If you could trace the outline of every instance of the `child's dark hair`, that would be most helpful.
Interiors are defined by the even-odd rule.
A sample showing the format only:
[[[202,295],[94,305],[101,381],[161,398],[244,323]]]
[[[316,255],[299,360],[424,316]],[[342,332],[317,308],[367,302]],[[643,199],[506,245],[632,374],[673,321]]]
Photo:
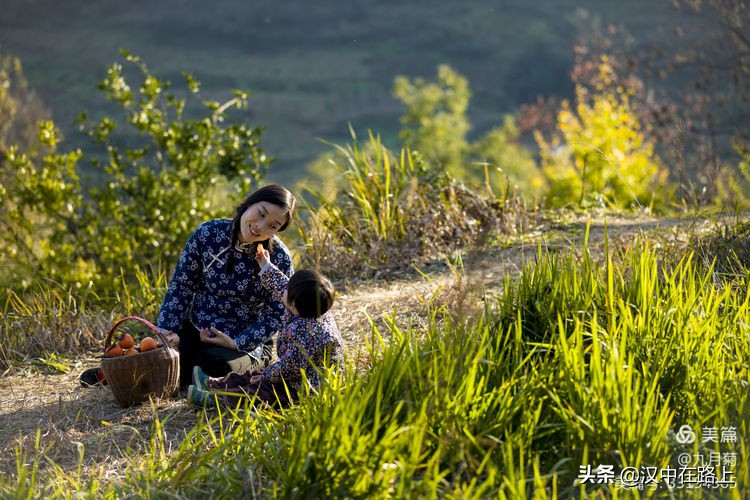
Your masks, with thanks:
[[[287,285],[287,301],[296,308],[299,315],[303,317],[314,318],[321,316],[331,308],[333,304],[335,294],[333,286],[328,279],[316,271],[307,269],[294,272]]]

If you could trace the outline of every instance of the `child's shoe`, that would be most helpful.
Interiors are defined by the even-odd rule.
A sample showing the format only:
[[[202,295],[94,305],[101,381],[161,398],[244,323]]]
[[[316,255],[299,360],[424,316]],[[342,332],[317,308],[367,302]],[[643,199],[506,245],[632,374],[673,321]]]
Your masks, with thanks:
[[[194,386],[199,390],[204,391],[208,389],[206,383],[209,377],[200,367],[196,365],[193,369],[192,374],[192,381]]]
[[[187,399],[191,404],[195,406],[208,407],[215,407],[215,399],[213,394],[207,391],[202,390],[193,385],[189,385],[187,393]]]

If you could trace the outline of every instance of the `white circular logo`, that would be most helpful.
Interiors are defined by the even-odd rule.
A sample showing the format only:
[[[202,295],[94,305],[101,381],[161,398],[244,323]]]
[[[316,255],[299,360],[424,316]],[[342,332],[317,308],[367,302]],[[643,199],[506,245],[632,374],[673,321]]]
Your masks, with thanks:
[[[690,425],[682,425],[679,429],[675,437],[679,444],[690,444],[696,441],[696,436]]]

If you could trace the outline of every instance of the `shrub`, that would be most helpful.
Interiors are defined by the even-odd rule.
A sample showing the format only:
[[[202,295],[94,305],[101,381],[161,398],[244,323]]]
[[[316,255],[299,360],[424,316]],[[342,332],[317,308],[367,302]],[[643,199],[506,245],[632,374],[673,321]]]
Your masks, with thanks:
[[[535,135],[541,151],[543,172],[549,181],[548,203],[552,206],[560,206],[573,203],[583,206],[599,206],[608,205],[626,208],[632,208],[665,204],[668,197],[667,174],[654,150],[654,146],[642,133],[640,120],[633,112],[629,103],[629,96],[626,92],[612,93],[596,89],[591,92],[579,85],[576,89],[576,103],[574,107],[565,100],[557,116],[558,135],[547,141],[538,131]],[[603,83],[607,80],[608,65],[605,58],[600,66]]]
[[[123,51],[124,59],[135,72],[136,88],[131,87],[124,67],[118,63],[109,68],[100,88],[122,113],[118,117],[104,116],[92,121],[82,114],[81,125],[93,142],[90,151],[57,152],[58,134],[52,122],[42,122],[39,137],[51,152],[40,161],[11,146],[4,169],[12,175],[4,207],[12,229],[2,237],[17,249],[10,277],[38,276],[80,287],[92,285],[97,291],[109,292],[121,284],[120,273],[128,273],[127,285],[139,266],[157,265],[161,261],[174,263],[188,236],[199,222],[229,211],[233,199],[244,194],[265,175],[271,161],[258,146],[262,130],[240,122],[227,122],[228,110],[246,108],[248,94],[239,90],[225,103],[201,98],[200,83],[188,74],[184,74],[188,97],[196,100],[201,108],[188,112],[187,98],[170,90],[170,84],[154,76],[139,58]],[[90,161],[95,178],[93,187],[86,187],[79,179],[82,159]]]
[[[393,86],[393,93],[407,108],[400,121],[405,126],[398,135],[407,147],[419,151],[429,163],[437,165],[450,171],[461,167],[468,148],[465,136],[471,127],[466,116],[471,93],[466,79],[447,65],[439,65],[437,72],[437,82],[431,82],[418,78],[412,81],[403,76],[396,77]]]
[[[521,144],[518,129],[511,115],[506,115],[502,124],[490,130],[472,144],[468,142],[466,136],[472,127],[466,115],[471,94],[467,80],[446,64],[438,67],[436,82],[430,82],[420,78],[411,80],[401,75],[394,80],[393,93],[407,108],[401,119],[403,127],[399,135],[405,147],[419,152],[428,164],[445,170],[452,176],[476,188],[483,188],[482,182],[499,194],[501,198],[510,197],[520,194],[536,198],[544,186],[544,180],[531,152]]]

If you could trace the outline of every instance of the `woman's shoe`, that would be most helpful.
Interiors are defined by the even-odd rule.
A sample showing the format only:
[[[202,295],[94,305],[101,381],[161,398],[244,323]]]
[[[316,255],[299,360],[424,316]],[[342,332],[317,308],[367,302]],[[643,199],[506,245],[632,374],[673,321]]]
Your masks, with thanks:
[[[102,370],[98,367],[94,367],[86,370],[82,372],[79,378],[81,386],[86,387],[90,387],[98,385],[107,385],[107,381],[104,375]]]

